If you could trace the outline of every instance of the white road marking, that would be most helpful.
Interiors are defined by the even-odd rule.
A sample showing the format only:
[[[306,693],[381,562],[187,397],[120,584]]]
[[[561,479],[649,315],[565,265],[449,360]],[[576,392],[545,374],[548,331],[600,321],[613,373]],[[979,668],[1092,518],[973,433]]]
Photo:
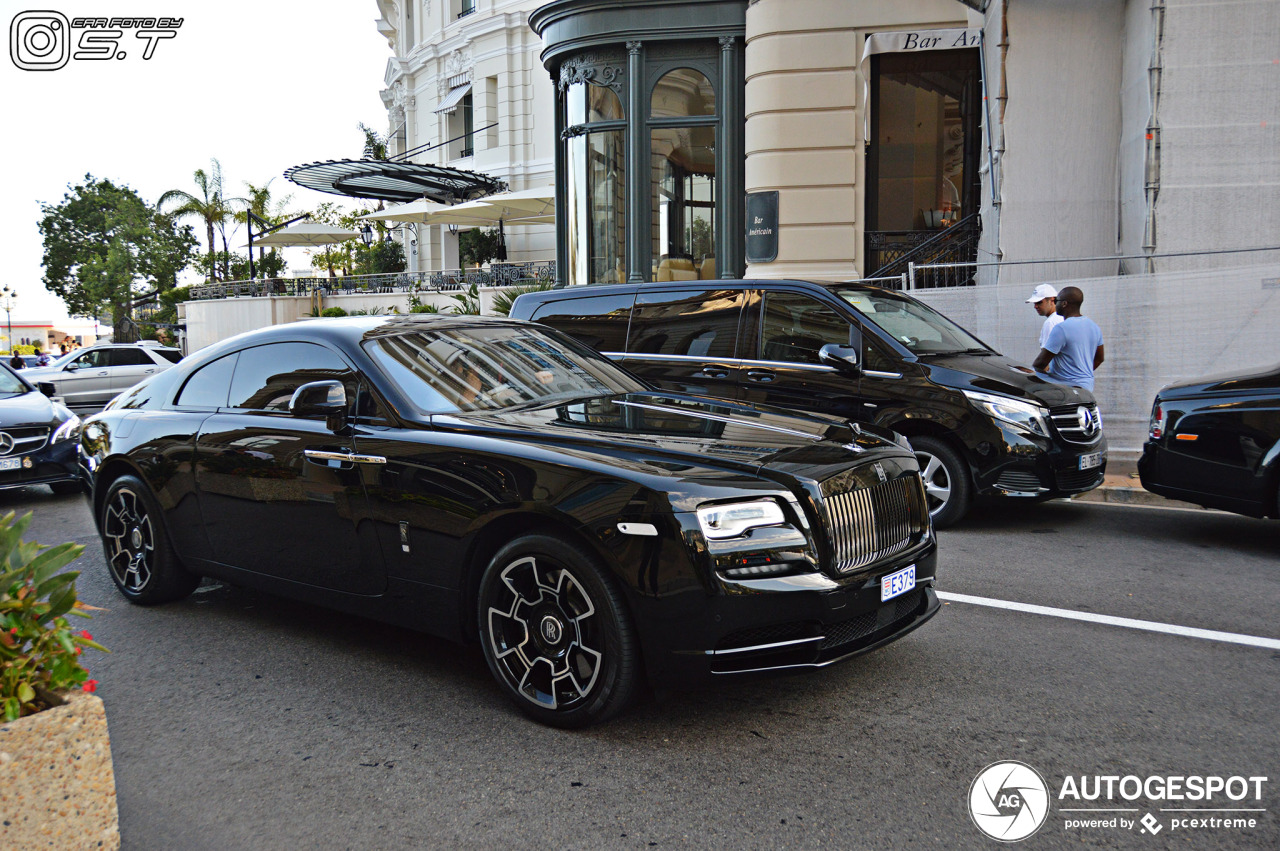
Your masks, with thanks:
[[[1276,650],[1280,650],[1280,639],[1275,639],[1174,625],[1157,622],[1111,616],[954,593],[938,591],[937,596],[942,600],[1010,610],[1121,627],[1258,647]]]

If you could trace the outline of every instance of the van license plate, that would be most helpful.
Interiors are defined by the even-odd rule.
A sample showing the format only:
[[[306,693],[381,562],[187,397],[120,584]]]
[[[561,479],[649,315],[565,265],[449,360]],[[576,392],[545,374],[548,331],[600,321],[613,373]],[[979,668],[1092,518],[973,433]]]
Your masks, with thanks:
[[[0,471],[7,471],[20,469],[22,466],[22,458],[4,458],[0,460]]]
[[[881,602],[886,601],[901,595],[913,589],[916,584],[916,566],[912,565],[882,578],[881,583]]]
[[[1085,470],[1092,469],[1101,465],[1102,461],[1102,453],[1098,452],[1080,456],[1079,461],[1079,470]]]

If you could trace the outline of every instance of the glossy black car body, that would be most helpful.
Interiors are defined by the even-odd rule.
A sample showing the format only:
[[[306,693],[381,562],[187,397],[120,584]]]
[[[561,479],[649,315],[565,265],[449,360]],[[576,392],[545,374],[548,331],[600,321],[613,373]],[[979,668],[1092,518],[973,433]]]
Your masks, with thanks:
[[[81,489],[77,459],[77,439],[80,420],[65,407],[53,401],[24,378],[6,365],[0,368],[0,490],[47,483],[56,493],[71,493]]]
[[[593,285],[521,295],[510,312],[513,317],[540,322],[570,334],[624,364],[631,371],[663,388],[870,422],[905,435],[916,448],[929,492],[935,526],[946,526],[962,517],[975,494],[1044,499],[1085,492],[1100,485],[1105,471],[1107,448],[1095,399],[1088,390],[1051,382],[1006,358],[910,296],[871,286],[784,280],[731,280],[606,286]],[[912,320],[922,332],[918,340],[899,327],[896,337],[871,307],[895,304],[931,319],[935,327]],[[855,369],[845,369],[821,361],[817,351],[823,344],[853,345],[860,361]],[[938,334],[936,346],[923,337],[925,331]]]
[[[1280,517],[1280,364],[1271,368],[1240,374],[1216,375],[1168,386],[1159,391],[1154,401],[1149,437],[1138,465],[1143,487],[1157,494],[1255,517]]]
[[[617,621],[590,652],[634,657],[636,675],[666,686],[726,674],[824,665],[897,639],[935,614],[935,544],[914,456],[887,435],[851,428],[847,423],[653,391],[614,364],[560,333],[513,320],[417,316],[319,320],[269,328],[221,342],[156,375],[86,422],[81,445],[94,509],[116,585],[135,602],[160,602],[187,594],[202,574],[463,640],[479,637],[491,667],[520,707],[541,721],[572,726],[605,717],[618,706],[583,707],[593,687],[574,681],[521,690],[521,682],[563,669],[565,632],[591,609]],[[763,501],[777,521],[718,539],[730,526],[709,531],[699,513]],[[880,579],[913,566],[916,589],[881,604]],[[585,680],[595,682],[602,663],[569,654]],[[579,384],[609,389],[581,394]]]

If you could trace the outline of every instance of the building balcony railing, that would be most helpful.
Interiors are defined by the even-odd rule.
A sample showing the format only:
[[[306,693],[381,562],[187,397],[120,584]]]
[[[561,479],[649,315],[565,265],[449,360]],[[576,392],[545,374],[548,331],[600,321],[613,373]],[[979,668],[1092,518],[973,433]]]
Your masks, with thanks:
[[[324,277],[272,278],[199,285],[191,287],[191,299],[196,300],[266,296],[307,296],[318,292],[325,295],[371,293],[407,293],[456,291],[472,286],[513,286],[554,283],[556,276],[556,261],[533,261],[512,263],[496,263],[481,268]]]

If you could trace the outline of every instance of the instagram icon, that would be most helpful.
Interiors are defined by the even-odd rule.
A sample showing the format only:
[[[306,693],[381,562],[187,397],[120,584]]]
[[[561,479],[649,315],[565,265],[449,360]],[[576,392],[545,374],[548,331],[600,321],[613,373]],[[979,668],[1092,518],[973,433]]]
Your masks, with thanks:
[[[48,71],[60,69],[67,63],[70,51],[70,27],[68,19],[59,12],[46,10],[42,11],[26,11],[14,16],[10,28],[10,52],[13,63],[20,69],[36,71]]]

